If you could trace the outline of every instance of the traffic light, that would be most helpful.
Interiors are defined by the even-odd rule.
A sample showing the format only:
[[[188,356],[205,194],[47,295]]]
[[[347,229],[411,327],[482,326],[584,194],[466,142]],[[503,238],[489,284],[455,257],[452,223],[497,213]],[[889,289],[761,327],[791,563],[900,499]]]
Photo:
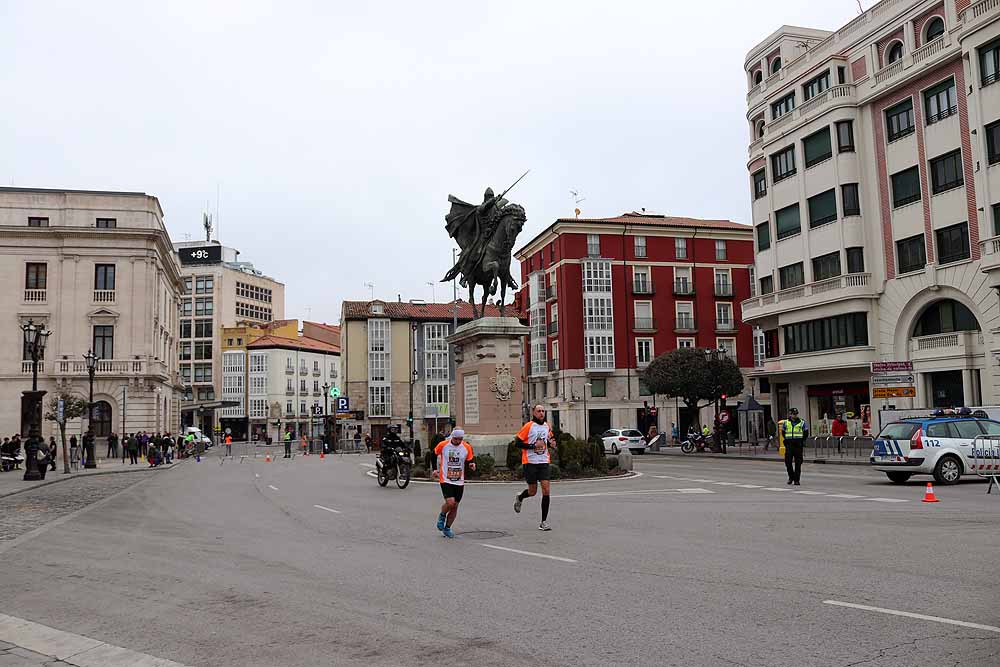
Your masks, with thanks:
[[[412,425],[414,420],[413,421],[413,417],[412,412],[408,415],[407,419],[407,423],[408,425]]]
[[[723,401],[727,399],[727,394],[722,394],[721,396],[721,400],[723,400]]]

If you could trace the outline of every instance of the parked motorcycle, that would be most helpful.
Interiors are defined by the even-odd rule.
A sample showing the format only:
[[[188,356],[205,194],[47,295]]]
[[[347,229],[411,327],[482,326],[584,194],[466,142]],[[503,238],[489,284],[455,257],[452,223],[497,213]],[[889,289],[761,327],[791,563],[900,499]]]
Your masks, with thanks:
[[[399,489],[405,489],[409,484],[412,465],[412,452],[407,446],[397,447],[388,446],[384,448],[380,456],[376,458],[376,469],[378,485],[386,487],[390,479],[394,479]]]
[[[687,438],[682,442],[680,446],[683,453],[688,454],[695,452],[695,451],[704,452],[709,445],[705,437],[699,433],[689,433]]]

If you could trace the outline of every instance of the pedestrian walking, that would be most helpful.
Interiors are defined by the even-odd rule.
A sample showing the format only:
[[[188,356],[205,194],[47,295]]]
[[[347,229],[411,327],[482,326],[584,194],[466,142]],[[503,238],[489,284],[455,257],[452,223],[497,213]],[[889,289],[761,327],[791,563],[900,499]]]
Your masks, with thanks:
[[[679,428],[675,422],[671,422],[671,432],[672,444],[679,444]]]
[[[372,439],[371,434],[366,432],[364,438],[365,445],[367,453],[371,453],[372,449]]]
[[[284,458],[291,458],[291,445],[292,435],[290,430],[286,430],[283,437],[284,445]]]
[[[118,455],[118,435],[113,432],[108,436],[108,448],[106,456],[109,459],[116,459]]]
[[[791,407],[788,412],[789,418],[782,423],[782,428],[785,450],[785,463],[788,476],[787,484],[800,485],[801,471],[804,455],[804,441],[809,435],[809,429],[807,423],[799,418],[797,408]]]
[[[138,458],[140,449],[140,445],[137,437],[134,433],[127,439],[127,447],[130,465],[134,465],[138,463]]]
[[[56,470],[56,464],[55,462],[58,449],[54,436],[50,436],[48,445],[49,459],[49,463],[53,472]]]
[[[440,509],[436,527],[446,538],[454,538],[452,527],[457,516],[459,504],[464,494],[465,474],[466,464],[470,470],[475,471],[474,455],[472,447],[464,440],[464,430],[456,428],[452,431],[449,439],[441,441],[435,448],[434,452],[438,460],[440,473],[439,480],[444,502]]]
[[[50,457],[49,448],[44,439],[40,435],[37,439],[37,449],[35,453],[36,459],[36,469],[38,470],[41,480],[44,480],[49,466]]]
[[[546,421],[546,409],[540,404],[536,404],[532,411],[532,420],[526,423],[515,436],[522,453],[522,463],[527,489],[514,497],[514,512],[520,513],[523,500],[536,494],[538,484],[542,487],[541,520],[538,530],[547,531],[551,530],[547,522],[550,503],[550,449],[557,447],[552,429]]]
[[[226,455],[231,457],[232,453],[232,438],[231,434],[226,434],[224,440],[226,447]]]
[[[838,413],[835,418],[831,426],[831,435],[837,438],[837,445],[838,453],[841,452],[844,438],[848,433],[848,425],[842,413]]]
[[[301,443],[302,455],[304,456],[308,454],[308,443],[307,438],[304,433],[301,436]]]
[[[166,432],[163,439],[163,447],[164,461],[168,464],[172,463],[174,451],[174,440],[170,433],[171,432]]]
[[[361,443],[361,432],[359,428],[354,434],[354,451],[360,451]]]
[[[78,441],[76,435],[72,435],[70,438],[70,451],[71,469],[75,471],[79,469],[79,452]]]

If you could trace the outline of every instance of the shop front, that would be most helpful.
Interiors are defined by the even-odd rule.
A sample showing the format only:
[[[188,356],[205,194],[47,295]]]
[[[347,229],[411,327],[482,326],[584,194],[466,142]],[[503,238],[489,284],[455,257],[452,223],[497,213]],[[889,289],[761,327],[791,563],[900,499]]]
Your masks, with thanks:
[[[807,386],[807,395],[809,402],[809,422],[816,424],[829,423],[839,414],[843,414],[850,425],[852,421],[860,420],[863,406],[870,405],[870,389],[868,381]],[[818,434],[818,430],[814,428],[814,432]]]

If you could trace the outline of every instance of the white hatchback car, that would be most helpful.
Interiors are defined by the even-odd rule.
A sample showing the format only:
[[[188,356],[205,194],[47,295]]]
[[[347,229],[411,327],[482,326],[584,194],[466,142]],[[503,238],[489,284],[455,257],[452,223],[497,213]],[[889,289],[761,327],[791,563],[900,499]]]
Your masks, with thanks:
[[[625,449],[629,450],[634,454],[644,454],[647,448],[647,444],[640,431],[633,429],[610,429],[601,434],[605,452],[616,454]]]

